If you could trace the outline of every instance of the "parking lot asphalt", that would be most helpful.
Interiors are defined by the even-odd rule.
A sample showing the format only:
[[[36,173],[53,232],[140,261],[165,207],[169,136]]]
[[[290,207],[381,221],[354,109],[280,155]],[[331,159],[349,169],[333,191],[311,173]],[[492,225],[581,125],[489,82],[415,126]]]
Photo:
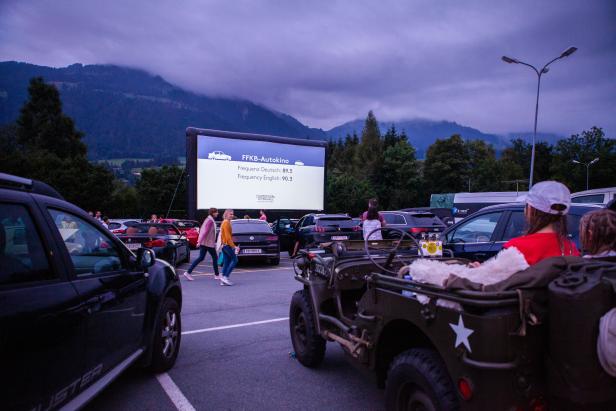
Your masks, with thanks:
[[[290,355],[293,350],[289,333],[288,312],[291,295],[302,286],[293,279],[292,263],[285,253],[278,267],[256,262],[241,262],[231,276],[234,286],[230,287],[221,286],[213,278],[210,257],[194,270],[195,281],[187,281],[182,277],[183,296],[182,319],[183,332],[179,357],[174,367],[167,373],[156,376],[136,367],[124,373],[87,406],[88,410],[296,410],[381,410],[384,405],[384,393],[367,374],[361,373],[348,363],[341,348],[333,343],[328,343],[324,363],[317,369],[307,369]],[[189,265],[178,266],[178,273],[182,274]],[[191,257],[196,258],[197,252],[193,251]]]

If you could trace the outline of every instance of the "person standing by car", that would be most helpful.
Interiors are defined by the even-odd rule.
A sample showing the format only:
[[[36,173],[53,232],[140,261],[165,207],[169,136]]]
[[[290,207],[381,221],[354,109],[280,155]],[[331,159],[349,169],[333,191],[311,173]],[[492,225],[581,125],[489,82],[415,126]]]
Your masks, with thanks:
[[[152,214],[150,220],[147,222],[153,223],[157,223],[159,222],[159,218],[158,217],[156,214]]]
[[[239,253],[239,247],[233,242],[231,221],[233,218],[233,210],[227,209],[222,216],[224,220],[221,225],[221,239],[223,258],[223,263],[221,285],[230,286],[234,284],[229,279],[230,274],[237,264],[238,260],[237,253]]]
[[[265,210],[260,210],[260,215],[259,220],[267,222],[267,217],[264,211]]]
[[[368,209],[372,208],[377,212],[378,218],[379,223],[380,221],[381,227],[385,227],[386,226],[386,222],[382,215],[378,212],[378,200],[375,198],[371,198],[368,202]],[[362,222],[366,220],[368,213],[368,211],[364,211],[366,212],[362,213],[361,218]]]
[[[375,207],[370,207],[366,213],[366,217],[364,221],[362,226],[363,234],[364,239],[373,240],[382,240],[382,234],[380,228],[382,227],[381,223],[379,219],[380,215]]]
[[[526,235],[511,239],[505,244],[504,248],[514,247],[523,254],[529,265],[533,265],[544,259],[559,256],[579,256],[580,254],[572,240],[568,238],[567,227],[567,215],[571,202],[571,197],[569,189],[561,183],[554,181],[546,181],[534,184],[526,197],[526,206],[524,212],[528,227]]]
[[[219,274],[217,261],[218,257],[216,250],[216,226],[215,219],[218,215],[218,210],[215,208],[209,208],[208,216],[204,221],[199,232],[197,243],[197,247],[199,248],[199,256],[191,265],[188,270],[184,273],[184,277],[189,281],[193,281],[194,279],[191,274],[195,267],[205,259],[206,253],[210,254],[212,258],[214,271],[215,274],[214,279],[220,279]]]

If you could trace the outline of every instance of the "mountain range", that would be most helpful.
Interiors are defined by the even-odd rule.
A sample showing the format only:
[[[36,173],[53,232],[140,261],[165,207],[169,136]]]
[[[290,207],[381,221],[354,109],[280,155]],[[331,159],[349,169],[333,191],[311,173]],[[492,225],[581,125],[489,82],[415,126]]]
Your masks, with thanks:
[[[28,97],[28,82],[33,77],[40,76],[57,87],[61,94],[64,112],[75,120],[77,128],[84,131],[89,156],[93,159],[125,158],[134,157],[139,158],[181,156],[185,154],[185,128],[190,126],[231,131],[246,132],[312,139],[339,139],[355,132],[360,135],[364,123],[362,119],[354,120],[327,131],[308,127],[289,115],[275,111],[246,100],[207,96],[191,92],[170,84],[162,78],[141,70],[111,65],[88,65],[74,64],[61,69],[16,62],[0,62],[0,125],[14,122],[19,114],[19,110]],[[476,129],[448,121],[415,119],[392,122],[379,122],[382,133],[393,124],[398,131],[405,131],[411,143],[416,147],[418,156],[422,158],[428,146],[438,138],[445,138],[458,133],[465,139],[482,139],[491,144],[498,150],[504,148],[512,137],[527,137],[528,133],[515,133],[505,136],[484,133]],[[551,142],[563,137],[551,134],[541,134],[541,139]]]

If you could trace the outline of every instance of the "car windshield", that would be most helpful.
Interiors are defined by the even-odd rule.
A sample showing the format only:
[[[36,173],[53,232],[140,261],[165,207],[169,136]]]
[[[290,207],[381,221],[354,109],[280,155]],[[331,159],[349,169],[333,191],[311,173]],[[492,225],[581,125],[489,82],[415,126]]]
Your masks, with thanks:
[[[179,235],[178,231],[173,225],[167,224],[137,224],[128,228],[126,232],[127,235],[134,234],[164,235],[170,234],[173,235]]]
[[[272,233],[270,226],[265,222],[256,222],[232,221],[232,229],[234,234],[249,233]]]

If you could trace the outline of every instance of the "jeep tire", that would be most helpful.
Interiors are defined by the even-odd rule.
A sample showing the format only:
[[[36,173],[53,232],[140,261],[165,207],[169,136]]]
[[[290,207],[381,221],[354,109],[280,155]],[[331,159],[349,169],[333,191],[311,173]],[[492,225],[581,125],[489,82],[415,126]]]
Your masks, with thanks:
[[[452,382],[443,362],[436,352],[430,349],[411,349],[396,356],[390,365],[386,383],[386,407],[387,411],[400,410],[452,411],[459,409],[458,398]]]
[[[293,346],[297,360],[303,365],[307,367],[317,367],[322,361],[325,354],[326,342],[317,332],[315,318],[315,314],[309,299],[308,291],[304,290],[299,290],[294,293],[291,301],[289,319],[291,337]]]
[[[166,371],[173,367],[177,358],[180,346],[181,338],[181,319],[179,306],[176,300],[171,298],[165,298],[159,312],[154,331],[153,343],[151,348],[152,352],[151,370],[157,373]]]

